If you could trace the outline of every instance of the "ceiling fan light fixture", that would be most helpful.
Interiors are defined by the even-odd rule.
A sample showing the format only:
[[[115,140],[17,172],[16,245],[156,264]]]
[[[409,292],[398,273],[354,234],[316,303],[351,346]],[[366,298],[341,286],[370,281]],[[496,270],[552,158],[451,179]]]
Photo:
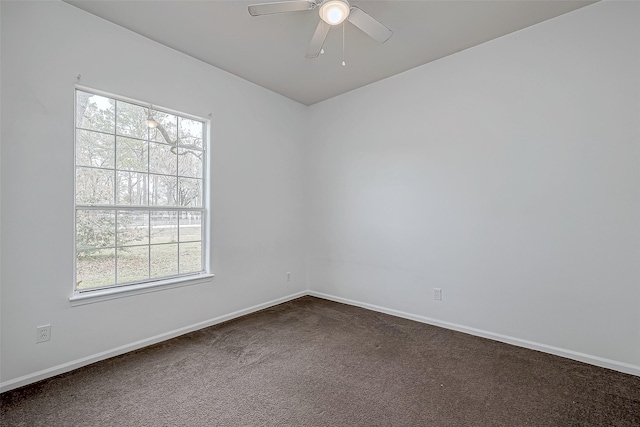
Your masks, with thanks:
[[[338,25],[344,21],[349,15],[350,9],[348,1],[344,0],[332,0],[324,2],[321,6],[319,10],[319,14],[322,20],[331,25]]]
[[[152,114],[152,110],[151,105],[148,109],[148,111],[147,124],[148,128],[157,128],[159,124],[153,117]]]

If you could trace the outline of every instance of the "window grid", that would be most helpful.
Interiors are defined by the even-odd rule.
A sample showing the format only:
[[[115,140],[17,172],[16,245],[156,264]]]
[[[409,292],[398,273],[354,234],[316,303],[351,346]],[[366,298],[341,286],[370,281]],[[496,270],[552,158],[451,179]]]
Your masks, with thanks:
[[[113,102],[113,133],[89,128],[78,125],[78,111],[76,106],[76,192],[75,217],[76,231],[76,264],[80,254],[92,252],[113,250],[113,283],[108,285],[92,286],[87,289],[79,289],[78,270],[76,266],[76,291],[82,292],[113,287],[117,287],[179,277],[189,276],[205,272],[205,232],[206,226],[205,191],[205,151],[206,147],[205,122],[201,119],[196,119],[174,113],[165,113],[175,117],[175,125],[176,143],[172,144],[152,140],[152,128],[146,127],[147,140],[120,133],[118,127],[119,103],[124,102],[145,109],[144,105],[129,101],[124,101],[111,95],[105,95],[82,89],[76,89],[76,103],[79,91],[90,96],[104,97]],[[111,212],[114,218],[113,230],[113,245],[103,245],[86,248],[78,248],[78,212],[91,210]],[[112,204],[78,203],[78,171],[83,168],[107,171],[112,172],[111,198]],[[104,167],[83,164],[78,158],[78,130],[113,137],[113,167]],[[130,249],[147,247],[147,266],[146,277],[138,280],[120,281],[119,254]],[[131,169],[119,169],[118,147],[119,137],[142,142],[146,145],[146,171]],[[119,223],[122,212],[146,212],[146,244],[127,244],[126,239],[122,239]],[[118,172],[134,174],[145,174],[146,188],[143,198],[144,205],[132,205],[119,202],[120,182]],[[175,223],[170,223],[168,227],[175,227],[175,241],[152,243],[153,212],[171,212],[175,219]],[[161,146],[173,147],[169,151],[174,154],[175,174],[151,173],[151,143]],[[175,246],[175,274],[154,274],[152,259],[153,248]],[[152,205],[152,182],[153,177],[169,177],[175,180],[175,194],[167,194],[167,203],[171,203],[171,196],[175,205]],[[180,118],[194,121],[201,124],[201,149],[192,144],[184,145],[180,143]],[[196,272],[186,267],[187,273],[181,272],[181,249],[200,242],[200,267]],[[180,206],[180,192],[184,183],[181,179],[188,179],[198,183],[199,192],[194,198],[200,206]],[[180,174],[180,150],[187,150],[185,154],[196,152],[199,159],[197,176]],[[197,214],[200,235],[182,240],[183,217],[191,213]],[[157,194],[157,184],[153,189]],[[154,112],[163,112],[154,108]]]
[[[114,104],[114,145],[113,149],[114,153],[113,166],[113,197],[112,204],[117,205],[117,197],[119,189],[119,185],[117,177],[118,149],[117,139],[118,119],[118,104],[117,100]],[[114,251],[114,284],[118,284],[119,280],[118,279],[118,240],[118,212],[114,211],[115,220],[114,241],[115,246]]]

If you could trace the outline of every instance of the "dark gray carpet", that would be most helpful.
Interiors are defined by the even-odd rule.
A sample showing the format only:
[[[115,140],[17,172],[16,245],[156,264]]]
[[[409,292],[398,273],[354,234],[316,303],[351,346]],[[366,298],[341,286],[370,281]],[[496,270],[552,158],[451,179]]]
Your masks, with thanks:
[[[640,426],[640,378],[530,350],[316,298],[304,297],[266,310],[57,376],[1,395],[2,426],[412,426]]]

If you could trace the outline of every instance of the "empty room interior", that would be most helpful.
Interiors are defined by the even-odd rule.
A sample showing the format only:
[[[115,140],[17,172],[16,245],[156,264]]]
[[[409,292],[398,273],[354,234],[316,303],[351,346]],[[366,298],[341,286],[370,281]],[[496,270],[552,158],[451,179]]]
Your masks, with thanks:
[[[640,1],[268,1],[1,1],[1,104],[0,425],[13,426],[640,426]]]

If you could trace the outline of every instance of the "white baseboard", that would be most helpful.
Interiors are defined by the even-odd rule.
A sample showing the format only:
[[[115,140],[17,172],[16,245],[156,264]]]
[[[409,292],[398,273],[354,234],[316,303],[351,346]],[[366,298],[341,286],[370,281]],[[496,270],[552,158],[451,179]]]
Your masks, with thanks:
[[[154,344],[177,337],[184,334],[208,327],[267,308],[304,296],[308,295],[308,292],[304,291],[283,297],[264,303],[230,313],[211,319],[148,338],[82,358],[7,381],[0,384],[0,392],[4,392],[48,378],[103,360],[145,347]]]
[[[70,371],[103,360],[132,351],[230,320],[307,295],[363,308],[440,327],[490,339],[571,359],[633,375],[640,376],[640,366],[625,363],[521,339],[448,322],[348,299],[314,291],[303,291],[264,303],[171,331],[92,355],[7,381],[0,384],[0,392],[4,392]]]
[[[547,345],[487,331],[453,323],[404,312],[375,305],[361,302],[314,291],[308,291],[307,294],[316,297],[363,308],[399,317],[453,330],[521,347],[539,351],[598,366],[633,375],[640,376],[640,366],[630,364],[574,351]]]

